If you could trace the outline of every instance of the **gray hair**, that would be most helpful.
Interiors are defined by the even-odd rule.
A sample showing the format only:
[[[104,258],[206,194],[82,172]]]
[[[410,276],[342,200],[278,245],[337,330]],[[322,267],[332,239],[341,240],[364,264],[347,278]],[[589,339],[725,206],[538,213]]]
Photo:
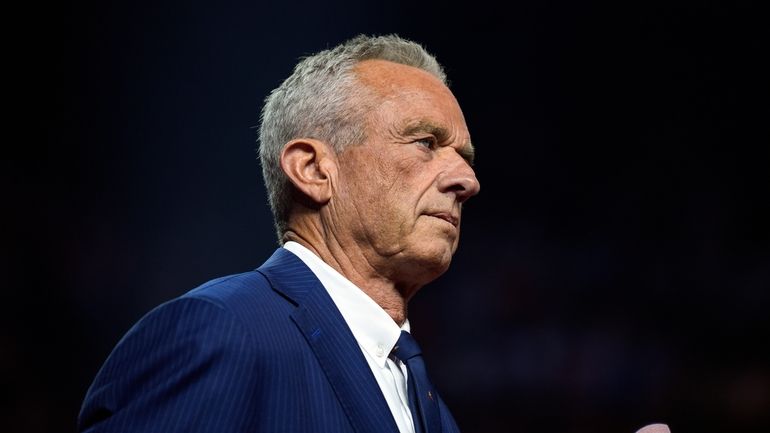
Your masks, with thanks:
[[[359,82],[353,70],[356,64],[365,60],[378,59],[415,67],[430,73],[446,84],[446,77],[440,64],[420,44],[392,35],[372,37],[360,35],[335,47],[304,58],[298,63],[289,77],[267,97],[261,114],[259,155],[270,206],[273,213],[279,244],[286,230],[292,205],[293,187],[280,166],[280,157],[284,144],[296,138],[312,138],[327,142],[338,154],[349,145],[365,141],[365,129],[366,115],[378,101],[369,90]]]

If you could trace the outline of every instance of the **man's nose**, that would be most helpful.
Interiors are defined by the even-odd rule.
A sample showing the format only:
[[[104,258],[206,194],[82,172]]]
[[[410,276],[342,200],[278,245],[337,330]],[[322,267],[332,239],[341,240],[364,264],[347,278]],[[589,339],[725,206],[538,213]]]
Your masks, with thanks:
[[[480,185],[474,171],[467,161],[459,157],[453,159],[449,166],[439,180],[438,187],[441,192],[452,192],[457,196],[457,201],[461,203],[479,193]]]

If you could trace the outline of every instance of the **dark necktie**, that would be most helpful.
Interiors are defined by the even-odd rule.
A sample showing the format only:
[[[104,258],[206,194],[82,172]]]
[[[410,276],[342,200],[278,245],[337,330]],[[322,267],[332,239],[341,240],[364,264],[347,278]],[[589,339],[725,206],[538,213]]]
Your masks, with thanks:
[[[419,346],[412,336],[407,331],[402,331],[392,353],[407,365],[408,379],[407,387],[408,389],[410,410],[412,415],[416,433],[441,433],[441,423],[438,405],[438,395],[428,377]]]

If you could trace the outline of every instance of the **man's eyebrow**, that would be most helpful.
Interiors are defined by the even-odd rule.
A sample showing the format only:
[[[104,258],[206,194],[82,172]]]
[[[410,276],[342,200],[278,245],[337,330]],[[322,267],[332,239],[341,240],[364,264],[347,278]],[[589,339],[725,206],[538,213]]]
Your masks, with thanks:
[[[465,159],[471,167],[474,165],[475,155],[475,149],[472,143],[468,140],[458,151],[461,157]]]
[[[422,120],[417,122],[409,124],[403,128],[402,134],[406,136],[417,135],[423,133],[428,133],[436,137],[438,141],[446,141],[451,135],[449,130],[442,126],[426,120]],[[475,150],[473,144],[468,140],[462,147],[458,149],[458,153],[472,166],[475,158]]]
[[[402,134],[408,136],[423,133],[429,133],[435,136],[439,141],[448,139],[450,135],[449,129],[426,120],[422,120],[417,122],[406,125],[403,129]]]

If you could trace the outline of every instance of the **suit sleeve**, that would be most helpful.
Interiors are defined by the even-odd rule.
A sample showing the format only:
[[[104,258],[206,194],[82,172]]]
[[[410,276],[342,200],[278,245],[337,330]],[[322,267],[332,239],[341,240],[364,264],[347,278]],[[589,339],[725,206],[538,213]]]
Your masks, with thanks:
[[[101,369],[88,392],[78,420],[78,431],[91,433],[102,432],[239,432],[251,429],[258,414],[259,376],[255,343],[238,319],[229,311],[210,301],[197,298],[180,298],[156,308],[136,324],[118,344]]]

